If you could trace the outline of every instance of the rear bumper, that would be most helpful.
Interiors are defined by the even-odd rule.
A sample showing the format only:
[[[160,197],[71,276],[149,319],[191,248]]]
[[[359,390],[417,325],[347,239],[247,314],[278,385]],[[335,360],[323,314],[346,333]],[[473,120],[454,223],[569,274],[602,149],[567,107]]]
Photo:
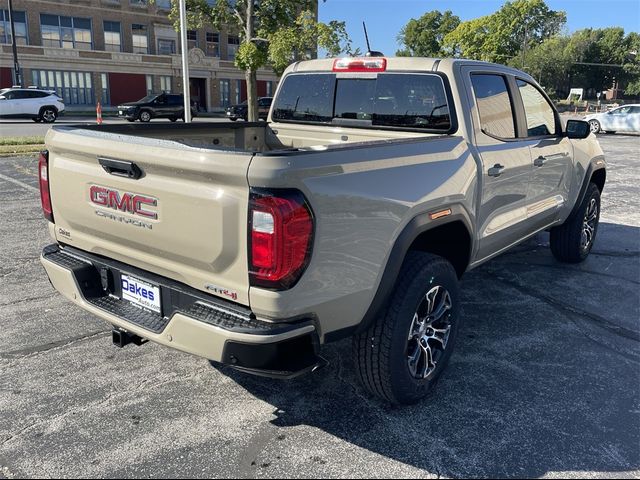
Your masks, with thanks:
[[[73,248],[50,245],[42,251],[41,261],[54,288],[77,305],[110,323],[115,327],[157,343],[256,374],[273,377],[289,378],[313,370],[323,362],[318,355],[319,343],[315,327],[310,320],[304,319],[293,322],[274,323],[258,320],[248,308],[211,296],[169,279],[102,257]],[[144,310],[122,299],[121,273],[126,273],[159,286],[161,294],[162,315]]]

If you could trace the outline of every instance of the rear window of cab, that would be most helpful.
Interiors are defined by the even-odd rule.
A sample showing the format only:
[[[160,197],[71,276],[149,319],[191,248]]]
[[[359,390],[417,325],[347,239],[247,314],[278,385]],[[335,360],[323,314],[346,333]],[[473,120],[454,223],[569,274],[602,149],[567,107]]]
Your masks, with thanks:
[[[286,77],[275,100],[272,115],[273,120],[287,122],[334,124],[354,126],[373,126],[443,132],[449,131],[452,126],[451,114],[443,80],[439,75],[414,73],[381,73],[369,78],[339,78],[334,74],[310,73],[308,74],[291,74]]]

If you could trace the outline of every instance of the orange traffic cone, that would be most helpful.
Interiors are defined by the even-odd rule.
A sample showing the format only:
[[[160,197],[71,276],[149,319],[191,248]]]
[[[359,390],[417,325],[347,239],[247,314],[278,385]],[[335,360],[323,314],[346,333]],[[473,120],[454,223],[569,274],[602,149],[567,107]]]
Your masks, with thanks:
[[[102,116],[102,110],[100,102],[98,102],[97,105],[96,109],[97,119],[97,124],[100,125],[103,123]]]

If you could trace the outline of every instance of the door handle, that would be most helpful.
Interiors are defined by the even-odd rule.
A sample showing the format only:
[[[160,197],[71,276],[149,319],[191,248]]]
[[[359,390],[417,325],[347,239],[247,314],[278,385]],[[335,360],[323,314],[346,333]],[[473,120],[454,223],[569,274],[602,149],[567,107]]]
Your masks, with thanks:
[[[102,158],[98,158],[99,163],[107,173],[117,176],[124,177],[136,180],[142,177],[143,172],[135,163],[126,161]]]
[[[543,166],[546,160],[547,159],[543,156],[540,156],[534,160],[534,166],[539,167]]]
[[[500,164],[496,164],[491,168],[489,168],[488,173],[489,176],[494,177],[499,177],[502,173],[505,167]]]

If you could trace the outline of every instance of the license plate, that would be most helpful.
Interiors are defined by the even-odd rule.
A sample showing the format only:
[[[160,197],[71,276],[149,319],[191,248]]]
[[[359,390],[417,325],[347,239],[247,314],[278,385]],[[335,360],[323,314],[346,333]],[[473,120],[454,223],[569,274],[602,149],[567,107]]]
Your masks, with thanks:
[[[149,310],[161,314],[160,291],[159,287],[129,275],[121,274],[122,298],[141,308]]]
[[[123,115],[123,111],[121,110],[119,110],[119,115]]]

